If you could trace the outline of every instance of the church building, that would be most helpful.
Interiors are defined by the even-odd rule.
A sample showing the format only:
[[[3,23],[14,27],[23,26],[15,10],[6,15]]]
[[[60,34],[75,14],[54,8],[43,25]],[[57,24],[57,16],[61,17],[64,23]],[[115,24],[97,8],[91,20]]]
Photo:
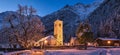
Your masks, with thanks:
[[[43,38],[36,42],[35,41],[35,46],[43,46],[41,45],[46,46],[63,46],[63,21],[57,19],[54,23],[54,35],[53,36],[51,35],[48,36]]]

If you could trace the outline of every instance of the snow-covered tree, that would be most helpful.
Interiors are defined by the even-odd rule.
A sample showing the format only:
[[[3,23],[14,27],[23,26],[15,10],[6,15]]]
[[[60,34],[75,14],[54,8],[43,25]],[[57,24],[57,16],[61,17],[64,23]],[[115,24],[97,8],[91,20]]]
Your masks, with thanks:
[[[44,26],[43,25],[40,19],[37,15],[34,14],[36,14],[36,10],[33,8],[32,7],[28,8],[27,6],[23,6],[19,5],[18,7],[20,8],[17,10],[18,15],[15,17],[12,15],[8,15],[10,16],[6,17],[6,22],[10,23],[9,24],[8,30],[9,29],[11,30],[9,31],[9,30],[5,32],[9,32],[10,34],[11,35],[10,38],[13,37],[15,37],[9,40],[16,42],[16,44],[18,44],[23,47],[25,48],[29,48],[34,46],[34,42],[35,42],[41,38],[42,37],[43,37]]]

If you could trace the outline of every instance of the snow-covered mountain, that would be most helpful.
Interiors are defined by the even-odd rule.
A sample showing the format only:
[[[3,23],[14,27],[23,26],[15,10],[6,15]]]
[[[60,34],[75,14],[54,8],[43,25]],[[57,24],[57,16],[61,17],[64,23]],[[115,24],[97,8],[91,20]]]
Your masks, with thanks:
[[[8,26],[10,25],[6,23],[6,18],[11,15],[13,18],[18,18],[19,14],[17,12],[13,11],[8,11],[0,13],[0,29],[3,28],[4,25],[8,25]],[[41,17],[37,15],[33,15],[32,17],[41,18]],[[16,20],[15,20],[16,22],[18,21]]]
[[[96,0],[94,3],[85,5],[86,4],[78,3],[72,6],[73,10],[73,11],[79,15],[81,20],[83,20],[87,18],[90,13],[94,11],[98,6],[99,8],[99,4],[100,4],[104,1],[100,0]]]
[[[95,2],[90,4],[86,4],[78,3],[74,5],[67,5],[62,8],[61,9],[57,11],[47,15],[43,17],[42,18],[42,22],[44,23],[46,30],[47,34],[53,34],[53,24],[56,19],[59,19],[63,21],[64,25],[64,30],[63,28],[64,32],[64,37],[65,39],[69,39],[71,35],[72,36],[75,36],[76,29],[79,23],[81,22],[88,17],[88,15],[92,12],[98,7],[99,7],[99,5],[104,1],[102,0],[96,0]]]
[[[12,11],[8,11],[0,13],[0,29],[3,28],[5,21],[6,17],[9,17],[7,16],[12,15],[17,16],[17,13]]]
[[[8,25],[10,24],[6,24],[6,23],[5,19],[10,15],[18,16],[17,15],[17,13],[12,11],[8,11],[0,13],[0,43],[5,43],[10,41],[8,41],[9,37],[8,39],[7,34],[4,33],[3,35],[2,33],[4,29],[4,26],[5,24]],[[15,18],[15,17],[14,16],[14,18]]]
[[[81,17],[79,19],[83,20],[87,18],[90,13],[94,11],[98,6],[99,8],[99,4],[100,4],[104,1],[102,0],[95,0],[94,2],[90,4],[86,4],[78,3],[74,5],[69,6],[71,5],[67,5],[63,8],[59,10],[70,10],[79,16]]]
[[[92,13],[90,15],[87,20],[88,20],[91,25],[92,25],[92,29],[96,35],[97,36],[101,36],[106,37],[104,36],[109,37],[116,37],[116,35],[119,39],[120,37],[120,0],[106,0],[99,6],[101,7],[99,7]]]

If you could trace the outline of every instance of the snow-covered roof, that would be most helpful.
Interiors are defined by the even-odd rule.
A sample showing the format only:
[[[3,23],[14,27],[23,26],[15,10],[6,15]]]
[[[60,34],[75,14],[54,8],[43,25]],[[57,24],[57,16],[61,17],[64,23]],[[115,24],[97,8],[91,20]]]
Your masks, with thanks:
[[[106,40],[120,40],[120,39],[112,38],[99,38],[97,39]]]
[[[49,36],[47,36],[43,38],[36,42],[39,42],[47,40],[49,38],[55,38],[51,35]]]

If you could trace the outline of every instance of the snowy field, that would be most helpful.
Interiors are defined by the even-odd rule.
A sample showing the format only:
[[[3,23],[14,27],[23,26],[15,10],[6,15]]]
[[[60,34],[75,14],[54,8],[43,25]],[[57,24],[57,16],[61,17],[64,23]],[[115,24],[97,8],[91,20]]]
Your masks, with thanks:
[[[79,50],[73,49],[59,50],[47,50],[45,51],[45,55],[120,55],[120,48],[112,48],[104,49],[98,48],[100,49],[87,50]]]
[[[99,55],[100,53],[99,52],[101,51],[97,50],[98,51],[94,50],[79,50],[72,49],[68,50],[49,50],[45,51],[45,55]]]
[[[107,49],[107,50],[106,53],[107,51],[106,55],[120,55],[120,48],[110,48],[112,49]]]
[[[71,49],[57,50],[28,50],[20,51],[5,53],[3,54],[3,52],[1,52],[3,55],[13,55],[17,54],[20,55],[120,55],[120,48],[110,48],[106,49],[100,48],[98,48],[96,49],[81,50]]]

